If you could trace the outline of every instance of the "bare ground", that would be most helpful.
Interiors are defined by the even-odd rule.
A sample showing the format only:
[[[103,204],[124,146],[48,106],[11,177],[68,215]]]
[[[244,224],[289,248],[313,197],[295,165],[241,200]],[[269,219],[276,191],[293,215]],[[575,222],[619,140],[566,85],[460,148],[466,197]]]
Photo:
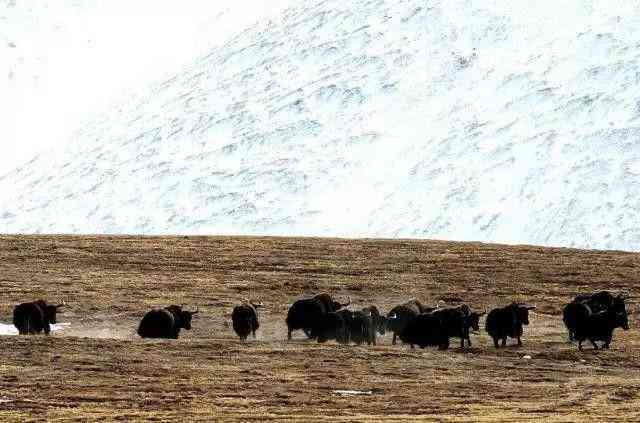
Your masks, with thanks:
[[[599,289],[622,290],[639,295],[640,255],[630,253],[434,241],[221,237],[0,236],[0,320],[9,324],[14,304],[41,297],[70,304],[59,320],[72,325],[50,337],[0,337],[0,420],[191,420],[382,421],[438,420],[443,421],[569,421],[640,420],[640,333],[638,329],[637,299],[632,299],[631,331],[617,331],[611,351],[580,351],[567,341],[560,315],[561,306],[577,293]],[[302,333],[288,343],[283,319],[290,303],[301,294],[323,292],[351,296],[354,306],[376,304],[386,311],[393,305],[415,296],[427,303],[465,301],[475,309],[487,309],[516,300],[538,305],[525,332],[524,346],[495,350],[484,332],[473,338],[474,347],[464,351],[411,350],[405,345],[392,346],[387,335],[377,347],[318,344],[303,339]],[[142,340],[133,335],[138,321],[148,308],[173,303],[201,308],[192,329],[176,341]],[[265,303],[258,340],[240,343],[229,327],[231,307],[244,298],[258,298]]]

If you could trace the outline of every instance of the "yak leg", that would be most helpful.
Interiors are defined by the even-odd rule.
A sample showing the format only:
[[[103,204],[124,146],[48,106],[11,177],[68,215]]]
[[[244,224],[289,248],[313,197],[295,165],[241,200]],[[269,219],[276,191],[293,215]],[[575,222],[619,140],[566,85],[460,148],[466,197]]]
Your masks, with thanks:
[[[414,344],[411,344],[411,349],[414,349]]]
[[[47,323],[49,322],[45,323],[44,328],[43,328],[46,335],[49,335],[51,331],[51,328],[49,323]]]
[[[506,342],[507,338],[505,337],[503,337],[502,340],[501,345],[502,343],[502,347],[506,347]]]
[[[498,338],[496,337],[494,337],[493,340],[495,348],[499,348]]]
[[[252,330],[252,334],[254,339],[256,339],[256,331],[254,330]]]
[[[584,341],[580,340],[578,342],[578,347],[581,352],[583,348],[582,346],[582,342]]]
[[[518,335],[517,340],[517,344],[518,346],[522,346],[523,345],[520,337]]]
[[[392,341],[392,345],[396,345],[396,334],[394,331]]]
[[[288,331],[288,340],[291,340],[292,338],[292,329],[289,328]]]
[[[467,342],[469,347],[473,346],[472,345],[472,341],[471,343],[470,337],[467,337]]]
[[[589,339],[589,340],[593,346],[595,350],[598,350],[599,348],[595,341],[593,339]]]

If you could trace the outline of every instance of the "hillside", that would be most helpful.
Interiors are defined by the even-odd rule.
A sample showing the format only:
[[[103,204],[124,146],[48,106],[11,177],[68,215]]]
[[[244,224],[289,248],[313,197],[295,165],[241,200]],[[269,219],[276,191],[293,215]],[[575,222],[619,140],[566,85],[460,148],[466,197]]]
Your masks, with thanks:
[[[510,2],[418,1],[329,0],[298,3],[276,18],[230,32],[228,42],[118,107],[108,110],[77,132],[65,150],[39,156],[0,178],[0,231],[11,233],[91,233],[296,235],[434,238],[630,250],[640,249],[638,185],[640,150],[636,141],[638,130],[638,18],[637,7],[623,1],[598,5],[580,0],[564,2],[561,7],[550,1],[513,8]]]
[[[231,420],[344,421],[402,421],[433,419],[444,421],[569,421],[638,420],[640,355],[637,306],[639,261],[637,254],[489,244],[399,240],[356,240],[309,238],[0,236],[0,321],[9,322],[14,303],[39,297],[69,303],[60,320],[65,325],[50,338],[3,336],[0,419],[22,421],[36,413],[41,419],[110,419],[209,420],[215,417]],[[520,348],[510,347],[496,351],[482,328],[481,334],[472,336],[474,347],[466,351],[411,350],[404,345],[391,346],[388,334],[376,347],[323,344],[305,341],[299,333],[293,341],[286,341],[284,317],[289,304],[301,294],[324,291],[352,297],[353,307],[375,303],[386,312],[392,305],[415,296],[427,303],[465,301],[476,309],[487,309],[516,299],[537,305]],[[616,331],[611,351],[577,351],[575,344],[568,344],[559,314],[562,304],[579,292],[607,288],[631,293],[630,331]],[[171,303],[200,308],[192,329],[176,341],[142,341],[133,334],[140,317],[149,307]],[[240,344],[228,324],[232,306],[245,297],[261,298],[265,305],[258,340]]]

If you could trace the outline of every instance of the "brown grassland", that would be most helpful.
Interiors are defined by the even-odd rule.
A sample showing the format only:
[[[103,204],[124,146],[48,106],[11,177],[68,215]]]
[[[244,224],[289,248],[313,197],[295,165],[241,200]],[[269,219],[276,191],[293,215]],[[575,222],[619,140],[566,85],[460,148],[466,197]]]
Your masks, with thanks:
[[[585,421],[640,420],[640,332],[636,297],[631,300],[630,331],[616,330],[611,351],[593,351],[588,343],[582,353],[568,341],[560,316],[562,305],[578,293],[600,289],[623,290],[639,296],[640,255],[632,253],[436,241],[226,237],[0,236],[0,321],[9,324],[15,303],[40,298],[69,303],[58,320],[71,325],[51,336],[2,336],[0,352],[0,421],[52,420],[109,420],[356,421]],[[302,332],[287,342],[284,319],[290,302],[303,294],[324,292],[351,297],[354,306],[376,304],[386,312],[393,305],[415,296],[427,303],[465,301],[475,309],[486,309],[517,300],[537,305],[523,339],[524,346],[495,350],[484,330],[472,337],[474,347],[461,351],[455,339],[448,351],[412,349],[405,345],[392,346],[387,334],[376,347],[321,344],[305,340]],[[184,332],[179,340],[140,340],[135,333],[137,323],[147,308],[174,303],[199,308],[192,331]],[[240,343],[229,326],[232,305],[249,296],[265,302],[258,339]],[[335,390],[366,391],[360,396]]]

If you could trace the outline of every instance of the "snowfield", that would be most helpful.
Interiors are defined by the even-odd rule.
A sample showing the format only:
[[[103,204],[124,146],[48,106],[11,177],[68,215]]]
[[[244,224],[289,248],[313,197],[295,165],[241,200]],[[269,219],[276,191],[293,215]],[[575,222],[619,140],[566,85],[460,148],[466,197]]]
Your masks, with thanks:
[[[512,2],[327,0],[298,2],[279,17],[250,26],[166,80],[102,114],[75,133],[65,149],[38,157],[0,178],[0,231],[13,233],[257,234],[362,237],[414,237],[613,249],[640,250],[640,31],[640,8],[628,2],[545,1],[526,6]]]

